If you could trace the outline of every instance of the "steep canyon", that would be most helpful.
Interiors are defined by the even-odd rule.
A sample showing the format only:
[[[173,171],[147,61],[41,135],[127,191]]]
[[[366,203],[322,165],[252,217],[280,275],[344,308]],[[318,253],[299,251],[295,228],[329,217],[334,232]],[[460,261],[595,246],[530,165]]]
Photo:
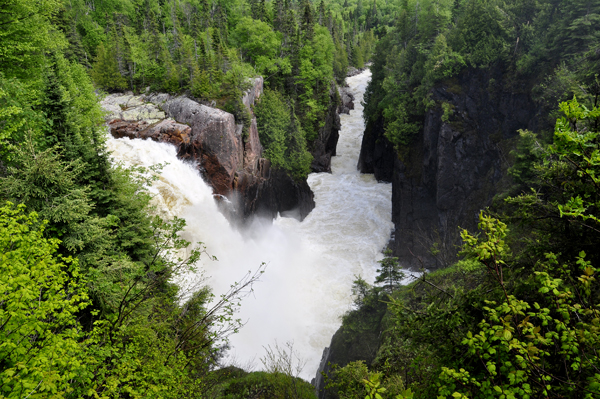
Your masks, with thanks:
[[[431,98],[437,104],[423,115],[421,132],[410,146],[397,151],[384,135],[382,118],[368,124],[364,135],[359,163],[360,170],[365,173],[374,173],[379,180],[393,182],[393,220],[395,228],[392,244],[394,253],[406,267],[435,269],[446,266],[454,259],[459,241],[458,226],[472,230],[476,229],[479,211],[492,203],[494,196],[506,188],[510,154],[520,129],[539,130],[538,109],[524,83],[508,82],[499,67],[491,70],[468,69],[456,77],[438,84],[431,90]],[[445,103],[449,111],[445,115],[441,105]]]
[[[387,243],[391,229],[391,184],[378,183],[374,176],[358,173],[356,166],[364,124],[360,102],[370,76],[367,71],[347,80],[356,99],[354,108],[349,115],[341,115],[341,132],[335,156],[331,158],[332,173],[312,173],[307,180],[314,195],[315,207],[303,221],[280,216],[271,223],[270,219],[254,218],[242,231],[238,230],[219,212],[214,200],[212,188],[201,179],[194,162],[178,160],[176,146],[149,140],[123,138],[110,140],[109,145],[115,160],[131,165],[148,165],[169,162],[152,188],[158,209],[165,214],[183,216],[187,221],[186,238],[191,241],[203,241],[210,255],[216,256],[218,261],[203,260],[203,273],[188,276],[181,284],[192,287],[207,280],[217,295],[227,290],[232,282],[243,277],[248,270],[256,269],[263,261],[267,263],[266,271],[250,296],[244,300],[239,316],[246,322],[240,333],[232,336],[229,361],[237,365],[258,367],[267,347],[292,342],[300,358],[307,362],[301,377],[311,380],[318,366],[322,351],[340,324],[340,316],[349,309],[352,301],[350,290],[355,275],[361,275],[369,282],[373,281],[382,249]]]

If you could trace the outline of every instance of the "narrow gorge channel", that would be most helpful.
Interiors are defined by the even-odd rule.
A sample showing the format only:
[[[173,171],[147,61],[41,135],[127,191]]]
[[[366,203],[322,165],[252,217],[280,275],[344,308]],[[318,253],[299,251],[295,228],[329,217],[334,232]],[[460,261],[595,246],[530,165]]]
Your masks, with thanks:
[[[194,167],[177,159],[175,147],[149,140],[109,139],[109,148],[115,161],[130,165],[148,166],[159,163],[168,163],[152,190],[158,210],[166,215],[184,217],[187,221],[186,239],[193,242],[201,241],[218,261],[204,260],[201,266],[206,281],[217,296],[226,291],[234,281],[239,281],[248,271],[257,269],[263,261],[267,264],[266,271],[254,288],[254,292],[244,299],[239,316],[246,324],[239,333],[232,336],[228,360],[239,366],[261,368],[260,358],[265,355],[264,347],[293,342],[294,348],[306,364],[300,376],[310,381],[318,367],[322,352],[341,323],[340,318],[352,305],[351,286],[356,275],[362,275],[368,282],[373,282],[381,253],[389,238],[392,227],[391,216],[391,184],[378,183],[372,175],[361,174],[356,170],[364,126],[361,103],[371,72],[366,71],[347,80],[355,97],[355,109],[348,115],[341,115],[342,128],[337,148],[337,156],[332,158],[332,174],[325,173],[311,174],[307,180],[315,196],[316,208],[301,222],[293,218],[279,217],[273,222],[256,219],[246,231],[241,232],[233,228],[217,208],[210,188],[201,178]],[[200,274],[188,277],[187,284],[202,283],[204,278]]]

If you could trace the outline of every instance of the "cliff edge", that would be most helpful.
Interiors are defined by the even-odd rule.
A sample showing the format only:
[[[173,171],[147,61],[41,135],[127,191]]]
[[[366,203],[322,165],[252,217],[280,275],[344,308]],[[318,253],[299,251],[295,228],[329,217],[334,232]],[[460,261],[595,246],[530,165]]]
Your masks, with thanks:
[[[434,269],[445,266],[455,257],[460,240],[457,226],[476,231],[479,211],[490,205],[495,194],[499,193],[506,184],[510,153],[519,129],[538,130],[537,108],[526,86],[513,82],[506,82],[500,68],[493,70],[469,69],[452,79],[436,85],[431,92],[431,98],[437,105],[426,112],[423,119],[421,132],[410,146],[396,151],[391,143],[383,135],[383,120],[369,122],[363,139],[358,168],[364,173],[374,173],[377,179],[392,182],[392,219],[396,228],[389,246],[405,267]]]

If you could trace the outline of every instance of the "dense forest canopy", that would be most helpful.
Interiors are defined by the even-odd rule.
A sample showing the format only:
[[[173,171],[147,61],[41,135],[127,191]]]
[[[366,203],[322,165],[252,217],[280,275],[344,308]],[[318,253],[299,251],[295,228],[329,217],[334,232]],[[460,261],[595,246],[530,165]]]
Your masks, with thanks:
[[[200,261],[211,261],[201,243],[189,243],[179,237],[186,224],[183,219],[165,220],[155,215],[147,188],[162,167],[128,169],[112,162],[106,148],[104,114],[98,103],[103,93],[115,91],[159,91],[187,95],[199,101],[212,101],[244,123],[248,117],[240,99],[249,79],[263,74],[267,87],[263,101],[256,105],[267,157],[296,179],[306,179],[313,158],[309,151],[333,98],[334,80],[343,81],[347,66],[354,63],[352,54],[365,63],[375,39],[365,26],[352,31],[345,28],[343,16],[333,12],[323,3],[276,1],[124,1],[0,0],[0,162],[0,231],[2,251],[0,258],[0,396],[13,398],[80,397],[200,397],[229,389],[233,396],[258,382],[282,393],[290,387],[311,397],[305,384],[276,368],[257,376],[238,370],[235,376],[249,381],[229,387],[230,372],[212,373],[227,346],[227,337],[242,325],[234,316],[240,300],[263,270],[259,264],[256,274],[243,275],[222,298],[214,298],[207,286],[194,293],[184,292],[173,283],[182,273],[196,272]],[[186,247],[186,258],[177,256]]]
[[[576,95],[589,107],[594,102],[600,90],[596,77],[600,68],[598,53],[600,36],[600,5],[597,1],[511,0],[401,0],[394,12],[394,21],[378,43],[374,58],[373,78],[366,97],[368,123],[374,123],[378,118],[383,120],[386,137],[399,149],[410,144],[422,127],[422,116],[427,109],[445,106],[430,99],[432,86],[439,82],[448,81],[468,68],[489,69],[500,69],[516,91],[532,91],[547,114],[557,109],[557,104]],[[556,112],[549,119],[556,119]],[[444,109],[447,115],[451,109]]]
[[[98,398],[187,397],[313,397],[311,389],[275,360],[267,373],[247,373],[242,370],[215,370],[228,339],[242,324],[234,316],[240,300],[263,270],[241,278],[224,297],[214,299],[207,287],[192,293],[183,292],[172,281],[210,258],[201,243],[189,243],[178,236],[185,226],[184,219],[164,220],[155,215],[147,189],[161,167],[128,169],[112,163],[106,149],[103,113],[98,103],[102,93],[118,91],[181,93],[231,112],[240,123],[248,120],[240,98],[250,77],[264,76],[266,89],[255,110],[266,157],[296,179],[304,179],[310,171],[312,145],[335,96],[335,82],[342,85],[349,66],[361,68],[371,59],[373,76],[366,97],[367,129],[379,124],[400,155],[421,133],[424,112],[438,106],[451,119],[452,107],[431,100],[430,89],[470,70],[500,70],[510,90],[531,92],[554,138],[541,140],[540,133],[523,131],[511,173],[515,184],[499,206],[481,215],[479,235],[463,232],[465,260],[400,289],[398,263],[389,253],[381,264],[380,287],[371,287],[360,278],[355,285],[356,307],[343,321],[355,333],[379,315],[386,316],[376,359],[372,364],[352,363],[335,371],[330,386],[338,397],[500,397],[592,398],[600,394],[598,253],[598,136],[600,129],[600,3],[596,0],[336,0],[312,2],[308,0],[135,0],[0,0],[0,290],[0,396],[11,398],[82,397]],[[188,257],[178,258],[181,249],[188,248]]]

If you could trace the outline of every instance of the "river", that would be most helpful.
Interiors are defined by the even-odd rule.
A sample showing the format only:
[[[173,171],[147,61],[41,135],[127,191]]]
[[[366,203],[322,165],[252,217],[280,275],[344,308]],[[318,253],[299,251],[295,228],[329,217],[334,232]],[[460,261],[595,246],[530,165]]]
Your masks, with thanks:
[[[255,270],[265,261],[266,271],[254,286],[253,293],[244,299],[238,316],[246,323],[241,331],[230,338],[231,349],[224,361],[242,367],[257,370],[262,368],[261,358],[265,356],[267,347],[285,346],[289,341],[304,364],[300,376],[308,380],[314,377],[320,361],[322,352],[341,323],[340,317],[352,307],[351,287],[355,276],[362,275],[369,283],[374,281],[382,250],[388,241],[392,227],[391,216],[391,185],[377,182],[372,175],[360,174],[356,168],[364,127],[361,102],[371,74],[368,70],[347,80],[355,98],[355,109],[348,115],[341,115],[342,126],[336,157],[332,157],[332,173],[309,174],[308,182],[315,196],[316,207],[302,222],[289,218],[279,217],[273,222],[256,219],[248,230],[243,233],[233,228],[219,212],[212,196],[212,190],[202,179],[194,167],[177,159],[175,147],[147,140],[109,139],[108,146],[115,161],[130,165],[150,165],[167,162],[159,180],[151,187],[158,210],[165,215],[183,217],[187,220],[186,240],[203,242],[209,254],[217,257],[217,262],[204,258],[198,274],[188,276],[184,286],[207,283],[217,295],[226,291],[234,281],[238,281],[250,270]]]

